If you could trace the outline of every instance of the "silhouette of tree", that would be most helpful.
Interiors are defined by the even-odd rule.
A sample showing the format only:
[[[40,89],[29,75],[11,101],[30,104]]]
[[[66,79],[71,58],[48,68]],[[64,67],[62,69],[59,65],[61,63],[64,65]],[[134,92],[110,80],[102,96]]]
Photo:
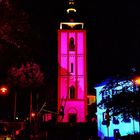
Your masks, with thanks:
[[[22,47],[26,47],[29,46],[30,39],[32,38],[31,33],[31,28],[29,20],[29,14],[26,12],[20,7],[17,6],[19,6],[17,2],[16,1],[8,0],[1,0],[0,5],[0,39],[1,40],[5,41],[5,42],[17,47],[18,48]]]
[[[10,81],[10,83],[11,81],[13,85],[18,85],[22,88],[29,87],[31,88],[38,87],[43,84],[44,76],[44,74],[42,73],[40,68],[39,65],[33,62],[28,62],[24,64],[20,64],[22,65],[19,67],[14,66],[10,69],[9,70],[9,77],[8,77]]]
[[[30,15],[22,8],[19,1],[15,0],[16,1],[8,0],[1,0],[0,3],[0,68],[1,70],[0,75],[0,79],[2,79],[3,75],[7,75],[7,70],[14,64],[19,64],[24,61],[31,60],[35,55],[36,57],[34,58],[39,58],[34,53],[38,51],[34,48],[39,45],[39,36],[33,29],[31,25],[30,19]]]

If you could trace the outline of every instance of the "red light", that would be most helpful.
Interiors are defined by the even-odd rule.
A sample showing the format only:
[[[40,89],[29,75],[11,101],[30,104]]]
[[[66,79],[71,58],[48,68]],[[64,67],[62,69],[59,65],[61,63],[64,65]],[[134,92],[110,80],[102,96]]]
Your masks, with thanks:
[[[15,133],[15,135],[19,135],[20,131],[21,130],[16,130]]]
[[[0,88],[0,94],[2,95],[6,95],[8,91],[7,87],[3,86]]]
[[[35,113],[33,113],[35,112],[31,113],[31,117],[35,117]]]

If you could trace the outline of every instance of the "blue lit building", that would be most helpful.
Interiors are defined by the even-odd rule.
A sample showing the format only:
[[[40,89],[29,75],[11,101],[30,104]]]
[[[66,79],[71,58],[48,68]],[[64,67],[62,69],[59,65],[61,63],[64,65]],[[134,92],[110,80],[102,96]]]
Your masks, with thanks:
[[[106,109],[102,109],[98,107],[97,108],[97,118],[98,132],[98,136],[99,136],[101,140],[106,139],[104,138],[109,137],[110,140],[112,139],[112,140],[114,139],[114,135],[119,132],[121,136],[125,136],[129,134],[134,134],[134,132],[139,132],[140,128],[139,123],[139,121],[136,121],[131,118],[128,118],[130,119],[124,122],[124,120],[123,122],[121,116],[113,117],[110,118],[110,124],[108,128],[107,127],[105,123],[104,123],[106,120],[105,114],[106,116]],[[97,103],[97,104],[102,100],[107,97],[111,97],[113,93],[112,94],[112,90],[107,92],[105,93],[107,94],[101,94],[102,91],[106,86],[109,82],[110,79],[108,79],[106,80],[100,84],[95,86],[96,91]],[[115,91],[120,92],[121,92],[126,86],[127,90],[134,91],[134,86],[133,80],[122,80],[118,82],[114,89]],[[135,88],[137,91],[138,89]],[[118,103],[119,105],[119,100]]]

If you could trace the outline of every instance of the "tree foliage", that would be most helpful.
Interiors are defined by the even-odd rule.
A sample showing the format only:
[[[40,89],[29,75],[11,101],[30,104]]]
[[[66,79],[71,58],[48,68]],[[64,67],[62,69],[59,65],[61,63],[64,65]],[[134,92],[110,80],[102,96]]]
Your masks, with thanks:
[[[29,41],[31,37],[31,28],[29,20],[29,14],[18,5],[16,1],[8,0],[1,0],[0,5],[0,40],[3,40],[8,43],[12,45],[18,47],[16,48],[25,47],[29,46]]]
[[[39,37],[37,33],[33,30],[30,20],[31,19],[29,13],[22,8],[20,4],[20,0],[0,0],[0,70],[1,68],[0,75],[0,79],[2,79],[3,78],[3,75],[7,75],[7,71],[11,66],[12,65],[16,65],[26,61],[29,61],[33,59],[35,50],[34,50],[39,43]],[[39,58],[37,56],[37,54],[35,58]],[[6,77],[6,76],[4,77],[5,79]]]
[[[11,82],[13,86],[16,86],[17,85],[22,88],[26,88],[30,87],[31,89],[34,88],[38,87],[42,85],[43,85],[44,79],[44,75],[39,66],[39,65],[33,62],[28,62],[24,64],[19,65],[21,66],[20,67],[14,66],[9,69],[8,73],[8,77],[10,84]]]

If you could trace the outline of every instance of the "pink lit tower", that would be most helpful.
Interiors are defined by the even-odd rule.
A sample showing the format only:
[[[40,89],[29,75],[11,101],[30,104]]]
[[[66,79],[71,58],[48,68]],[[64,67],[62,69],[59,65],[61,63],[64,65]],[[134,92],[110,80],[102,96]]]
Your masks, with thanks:
[[[86,59],[86,30],[82,29],[84,28],[84,23],[82,22],[76,22],[74,18],[76,14],[75,2],[74,0],[69,0],[68,3],[68,8],[66,9],[67,13],[67,17],[70,19],[65,22],[60,22],[60,28],[58,31],[58,66],[59,64],[58,71],[58,111],[62,115],[59,115],[58,120],[58,122],[63,122],[67,123],[68,122],[72,123],[76,122],[79,123],[86,122],[87,108],[87,73],[86,66],[87,68]]]

